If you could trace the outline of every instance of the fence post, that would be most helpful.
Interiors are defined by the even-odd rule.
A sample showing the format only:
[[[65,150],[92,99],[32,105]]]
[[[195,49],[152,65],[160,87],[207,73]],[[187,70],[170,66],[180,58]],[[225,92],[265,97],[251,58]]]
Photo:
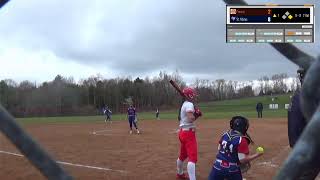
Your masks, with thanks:
[[[0,105],[0,129],[3,133],[28,159],[44,176],[51,180],[69,180],[74,179],[64,171],[50,156],[44,149],[31,138],[31,136],[26,133],[18,124],[10,114]]]

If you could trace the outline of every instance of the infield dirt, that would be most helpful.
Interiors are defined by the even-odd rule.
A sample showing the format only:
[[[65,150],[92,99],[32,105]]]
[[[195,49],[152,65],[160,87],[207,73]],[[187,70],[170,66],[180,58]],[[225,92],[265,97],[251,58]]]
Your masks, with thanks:
[[[70,165],[62,165],[75,179],[98,180],[98,179],[113,180],[145,179],[174,180],[176,172],[176,160],[178,156],[179,144],[176,131],[178,125],[178,121],[160,120],[147,120],[138,122],[141,130],[141,134],[129,134],[128,121],[118,121],[106,126],[103,121],[99,123],[59,124],[42,124],[24,125],[25,129],[57,160],[70,163],[101,168],[108,168],[112,170],[105,170],[93,169],[85,167],[78,167]],[[250,147],[253,153],[257,146],[263,146],[265,151],[265,155],[251,163],[252,167],[244,176],[247,180],[255,179],[260,180],[270,180],[275,174],[290,151],[288,144],[286,119],[251,119],[249,132],[256,144]],[[212,167],[212,163],[215,158],[217,150],[217,142],[222,132],[228,129],[229,124],[229,120],[203,120],[199,119],[197,122],[198,162],[196,166],[197,179],[206,179]],[[45,179],[28,161],[26,158],[8,154],[0,153],[0,179],[8,180],[15,179]],[[15,153],[21,154],[4,136],[0,136],[0,151]]]

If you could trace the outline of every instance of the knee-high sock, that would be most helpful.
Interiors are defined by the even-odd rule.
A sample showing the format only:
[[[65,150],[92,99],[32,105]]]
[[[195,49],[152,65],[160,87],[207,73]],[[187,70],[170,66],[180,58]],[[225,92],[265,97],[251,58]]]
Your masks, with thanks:
[[[132,130],[132,122],[133,121],[129,120],[130,129]]]
[[[196,180],[195,167],[195,163],[191,162],[188,162],[187,168],[189,177],[190,180]]]
[[[181,175],[183,174],[183,161],[181,161],[178,157],[177,162],[177,173]]]

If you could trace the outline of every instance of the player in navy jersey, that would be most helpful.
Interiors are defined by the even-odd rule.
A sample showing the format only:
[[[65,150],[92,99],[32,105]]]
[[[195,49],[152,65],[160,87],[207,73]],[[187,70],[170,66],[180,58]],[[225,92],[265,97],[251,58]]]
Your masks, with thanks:
[[[249,121],[245,118],[241,116],[236,116],[231,119],[230,124],[230,130],[229,130],[223,134],[219,142],[218,150],[218,154],[216,156],[216,160],[214,161],[212,169],[208,179],[211,180],[242,180],[242,175],[240,167],[241,164],[245,164],[261,156],[264,153],[257,153],[249,156],[249,144],[253,142],[250,137],[247,133],[249,126]]]
[[[105,123],[107,123],[108,120],[111,124],[112,123],[111,118],[112,112],[106,105],[105,107],[104,105],[103,110],[104,115],[106,115]]]
[[[136,119],[137,113],[136,115],[136,110],[131,104],[127,111],[129,124],[130,126],[130,134],[132,134],[132,124],[133,124],[136,130],[137,134],[140,134],[140,132],[135,121]]]

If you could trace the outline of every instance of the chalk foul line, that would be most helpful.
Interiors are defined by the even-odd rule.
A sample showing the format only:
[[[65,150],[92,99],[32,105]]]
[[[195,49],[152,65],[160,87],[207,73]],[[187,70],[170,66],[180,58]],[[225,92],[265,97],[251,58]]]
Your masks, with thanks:
[[[257,165],[261,165],[271,167],[275,167],[273,168],[280,167],[276,164],[275,164],[270,161],[265,161],[267,162],[261,162],[257,163]]]
[[[93,169],[105,171],[112,171],[122,173],[128,173],[127,171],[121,170],[117,170],[109,168],[100,167],[94,166],[85,165],[73,163],[60,161],[55,161],[59,164],[67,165],[77,167],[81,167],[91,169]],[[10,155],[21,157],[24,157],[24,155],[10,152],[5,151],[1,151],[0,149],[0,153]]]
[[[109,131],[113,131],[109,129],[103,129],[105,130],[101,130],[93,131],[93,133],[97,133]]]

